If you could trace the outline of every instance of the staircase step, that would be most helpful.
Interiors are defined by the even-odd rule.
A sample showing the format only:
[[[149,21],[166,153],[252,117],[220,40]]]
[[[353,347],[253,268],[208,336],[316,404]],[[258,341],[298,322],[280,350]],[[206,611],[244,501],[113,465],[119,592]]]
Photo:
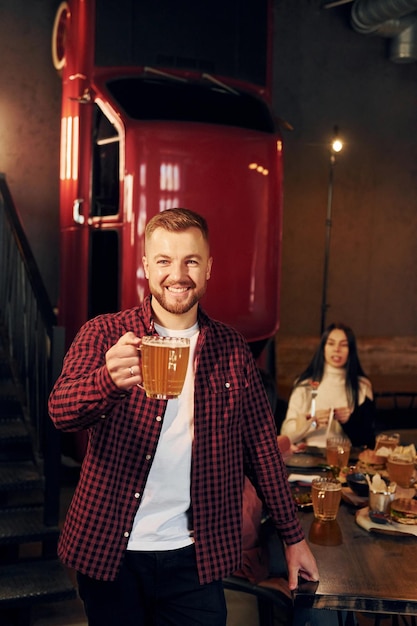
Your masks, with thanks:
[[[12,373],[10,365],[9,358],[4,349],[0,345],[0,380],[8,380],[12,378]]]
[[[0,463],[0,493],[9,492],[38,489],[43,487],[43,479],[38,469],[34,463],[29,461],[16,462],[18,463],[8,462],[4,462]]]
[[[25,543],[57,539],[60,532],[58,526],[46,526],[43,522],[43,517],[44,511],[42,506],[36,507],[26,507],[8,508],[0,510],[0,545],[21,543]]]
[[[17,396],[17,390],[16,383],[14,382],[12,377],[4,377],[0,379],[0,396],[7,398],[7,397],[16,398]]]
[[[35,561],[21,562],[10,565],[3,565],[0,569],[0,608],[13,607],[22,607],[45,602],[53,602],[74,599],[77,593],[64,567],[56,560],[37,560]]]
[[[22,418],[23,416],[21,402],[17,396],[10,395],[0,394],[0,420],[16,417]]]
[[[6,461],[29,460],[33,458],[32,444],[29,432],[24,422],[20,419],[14,418],[0,420],[0,461]]]
[[[1,414],[4,414],[4,409],[9,405],[15,408],[19,406],[19,410],[23,398],[21,389],[19,392],[19,387],[13,377],[0,377],[0,402]]]
[[[0,445],[8,445],[14,442],[19,442],[23,443],[30,440],[29,432],[26,426],[22,420],[17,418],[4,418],[0,420]]]

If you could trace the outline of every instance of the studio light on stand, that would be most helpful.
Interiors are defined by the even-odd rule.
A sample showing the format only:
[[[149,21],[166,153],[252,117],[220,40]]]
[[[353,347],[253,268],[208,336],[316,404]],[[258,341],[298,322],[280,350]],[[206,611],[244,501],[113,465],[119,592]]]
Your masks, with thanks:
[[[330,147],[329,172],[329,176],[327,202],[327,207],[325,227],[325,249],[323,275],[322,300],[321,309],[321,319],[320,334],[322,334],[326,326],[326,316],[328,305],[327,300],[328,278],[329,266],[330,248],[332,221],[332,209],[334,178],[334,169],[337,161],[336,156],[343,148],[343,143],[339,137],[338,130],[338,126],[334,126],[333,138]]]

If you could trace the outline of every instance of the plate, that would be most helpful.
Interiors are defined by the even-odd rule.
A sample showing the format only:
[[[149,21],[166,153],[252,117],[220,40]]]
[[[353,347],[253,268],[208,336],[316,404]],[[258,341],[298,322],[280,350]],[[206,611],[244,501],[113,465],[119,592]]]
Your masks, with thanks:
[[[323,457],[319,457],[315,455],[304,454],[300,453],[291,455],[285,459],[285,463],[287,467],[308,469],[314,469],[321,468],[326,465],[326,461]]]
[[[360,508],[356,513],[355,518],[357,524],[369,532],[374,532],[394,536],[405,536],[409,537],[412,536],[417,537],[417,525],[410,526],[396,523],[392,521],[383,523],[372,521],[369,516],[369,507]]]
[[[312,508],[312,497],[310,488],[296,486],[291,488],[293,498],[296,503],[297,507],[300,509]]]

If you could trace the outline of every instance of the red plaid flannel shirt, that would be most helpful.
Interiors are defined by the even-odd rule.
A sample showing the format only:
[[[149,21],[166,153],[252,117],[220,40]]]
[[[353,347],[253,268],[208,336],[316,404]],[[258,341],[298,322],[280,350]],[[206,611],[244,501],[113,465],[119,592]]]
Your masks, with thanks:
[[[65,358],[62,372],[53,389],[49,401],[50,415],[56,427],[67,432],[89,429],[89,442],[80,477],[60,538],[58,553],[65,565],[96,579],[115,580],[122,560],[159,438],[166,402],[147,398],[143,391],[136,387],[129,393],[122,393],[112,382],[105,365],[105,352],[128,330],[139,336],[154,333],[150,302],[148,297],[142,306],[118,313],[102,315],[86,323],[79,332]],[[198,317],[200,332],[196,353],[194,433],[191,491],[194,536],[200,582],[206,583],[234,572],[241,564],[242,490],[244,471],[257,487],[283,538],[289,545],[304,539],[291,495],[282,458],[277,446],[275,428],[267,397],[248,346],[240,334],[224,324],[211,320],[199,309]]]

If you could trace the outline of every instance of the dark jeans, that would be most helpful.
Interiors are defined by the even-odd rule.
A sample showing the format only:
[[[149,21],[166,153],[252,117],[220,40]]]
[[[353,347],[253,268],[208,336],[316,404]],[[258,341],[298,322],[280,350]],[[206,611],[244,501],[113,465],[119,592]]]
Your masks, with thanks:
[[[226,626],[226,608],[222,581],[217,581],[201,586],[198,579],[194,546],[188,546],[182,549],[158,552],[143,552],[127,551],[119,574],[116,580],[112,582],[99,581],[81,574],[77,574],[80,598],[83,600],[89,626]]]

